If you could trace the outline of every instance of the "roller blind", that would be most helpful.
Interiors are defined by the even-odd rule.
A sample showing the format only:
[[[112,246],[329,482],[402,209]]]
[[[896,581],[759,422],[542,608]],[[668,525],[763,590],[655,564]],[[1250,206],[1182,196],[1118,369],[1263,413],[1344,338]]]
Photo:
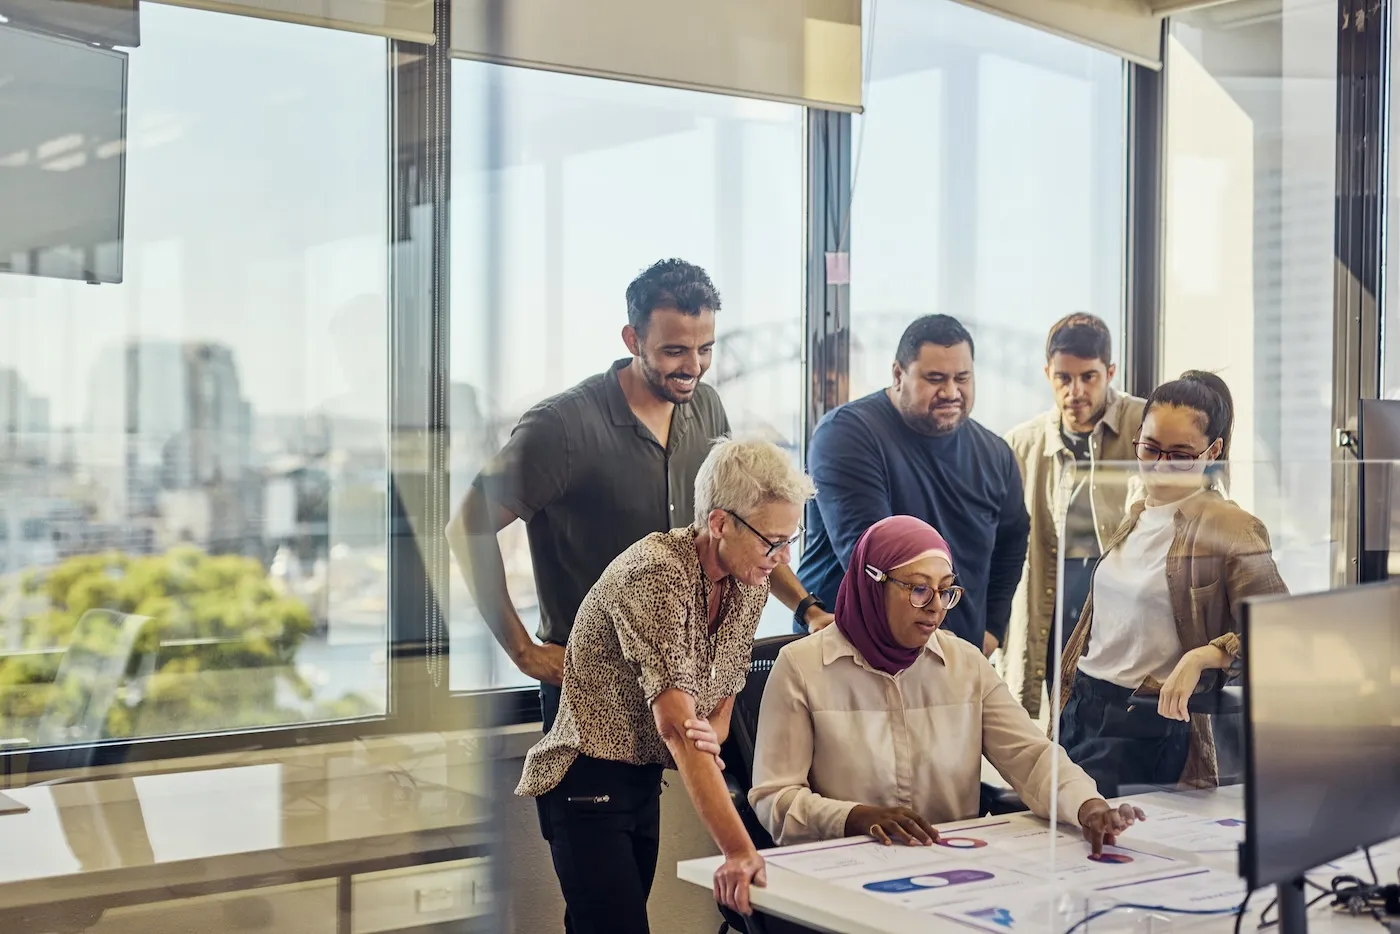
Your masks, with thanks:
[[[860,0],[513,0],[500,4],[504,18],[497,28],[487,28],[488,0],[456,0],[453,9],[451,53],[462,58],[795,103],[842,111],[860,110],[861,70]]]
[[[172,5],[349,31],[426,44],[434,43],[432,0],[156,0]]]
[[[1118,55],[1130,61],[1157,69],[1162,63],[1163,14],[1180,9],[1188,0],[1050,0],[958,0],[964,3]]]

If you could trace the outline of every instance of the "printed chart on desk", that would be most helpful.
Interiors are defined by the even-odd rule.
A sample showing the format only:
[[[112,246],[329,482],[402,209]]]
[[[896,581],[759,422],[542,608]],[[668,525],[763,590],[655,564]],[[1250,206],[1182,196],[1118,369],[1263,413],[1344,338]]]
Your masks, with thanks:
[[[924,847],[886,846],[867,840],[842,840],[773,852],[767,857],[772,865],[864,893],[908,909],[928,911],[994,893],[1016,892],[1049,885],[1090,889],[1148,875],[1163,875],[1188,864],[1175,859],[1122,847],[1105,847],[1102,856],[1093,858],[1088,844],[1078,835],[1058,830],[1053,865],[1050,854],[1051,829],[1021,821],[990,820],[948,832],[937,845]]]
[[[1156,911],[1107,911],[1115,906],[1137,905],[1166,906],[1198,913],[1233,914],[1244,897],[1243,882],[1232,874],[1209,868],[1184,865],[1172,871],[1088,887],[1062,891],[1049,884],[1023,890],[989,893],[936,908],[939,916],[995,934],[1016,934],[1020,932],[1050,932],[1061,934],[1092,915],[1093,933],[1141,931],[1140,922],[1143,913],[1160,918],[1164,913]]]
[[[1131,839],[1188,852],[1194,856],[1234,855],[1245,838],[1245,822],[1242,816],[1216,817],[1203,817],[1153,804],[1142,806],[1147,819],[1135,825],[1129,832]]]

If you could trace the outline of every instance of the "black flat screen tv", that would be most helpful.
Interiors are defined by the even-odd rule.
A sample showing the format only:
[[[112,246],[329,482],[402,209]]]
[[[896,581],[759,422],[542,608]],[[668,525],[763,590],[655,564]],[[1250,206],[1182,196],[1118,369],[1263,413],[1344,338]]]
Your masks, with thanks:
[[[0,24],[0,206],[0,273],[23,274],[100,283],[119,283],[122,279],[126,134],[127,53]]]
[[[99,46],[133,48],[139,46],[140,38],[138,0],[0,0],[0,14],[16,26],[49,35],[69,38]]]

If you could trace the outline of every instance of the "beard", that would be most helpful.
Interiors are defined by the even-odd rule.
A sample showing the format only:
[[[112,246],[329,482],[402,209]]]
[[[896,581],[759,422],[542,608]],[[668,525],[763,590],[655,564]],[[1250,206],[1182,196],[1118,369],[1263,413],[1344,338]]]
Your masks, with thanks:
[[[950,410],[945,410],[946,414],[941,415],[927,409],[911,410],[900,409],[901,415],[906,424],[912,429],[927,436],[938,437],[949,435],[955,432],[967,420],[967,411],[960,407],[954,416]]]
[[[700,375],[695,373],[693,386],[687,390],[683,390],[674,385],[673,376],[688,376],[692,374],[664,374],[652,364],[645,355],[639,355],[641,370],[648,386],[659,399],[677,405],[689,404],[698,390]]]
[[[1082,418],[1075,413],[1084,409],[1076,410],[1072,408],[1062,409],[1062,421],[1066,422],[1071,419],[1075,420],[1081,426],[1093,426],[1098,424],[1106,412],[1108,402],[1106,394],[1098,405]]]

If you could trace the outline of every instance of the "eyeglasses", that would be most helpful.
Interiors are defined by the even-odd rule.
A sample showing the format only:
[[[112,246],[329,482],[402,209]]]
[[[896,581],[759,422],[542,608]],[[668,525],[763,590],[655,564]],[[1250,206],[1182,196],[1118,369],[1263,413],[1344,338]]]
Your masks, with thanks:
[[[1192,453],[1188,451],[1170,450],[1164,450],[1153,444],[1136,440],[1133,445],[1138,462],[1151,463],[1165,460],[1169,469],[1182,472],[1191,470],[1196,462],[1209,451],[1210,447],[1198,453]]]
[[[896,584],[908,591],[911,605],[917,609],[927,608],[937,597],[943,610],[950,610],[957,605],[964,593],[964,587],[954,586],[940,589],[927,584],[909,582],[897,579],[868,564],[865,568],[865,573],[876,582]]]
[[[730,510],[725,510],[730,516],[760,539],[768,547],[764,557],[769,557],[786,547],[794,545],[801,539],[803,531],[800,527],[792,537],[774,540],[769,538],[736,513]]]

